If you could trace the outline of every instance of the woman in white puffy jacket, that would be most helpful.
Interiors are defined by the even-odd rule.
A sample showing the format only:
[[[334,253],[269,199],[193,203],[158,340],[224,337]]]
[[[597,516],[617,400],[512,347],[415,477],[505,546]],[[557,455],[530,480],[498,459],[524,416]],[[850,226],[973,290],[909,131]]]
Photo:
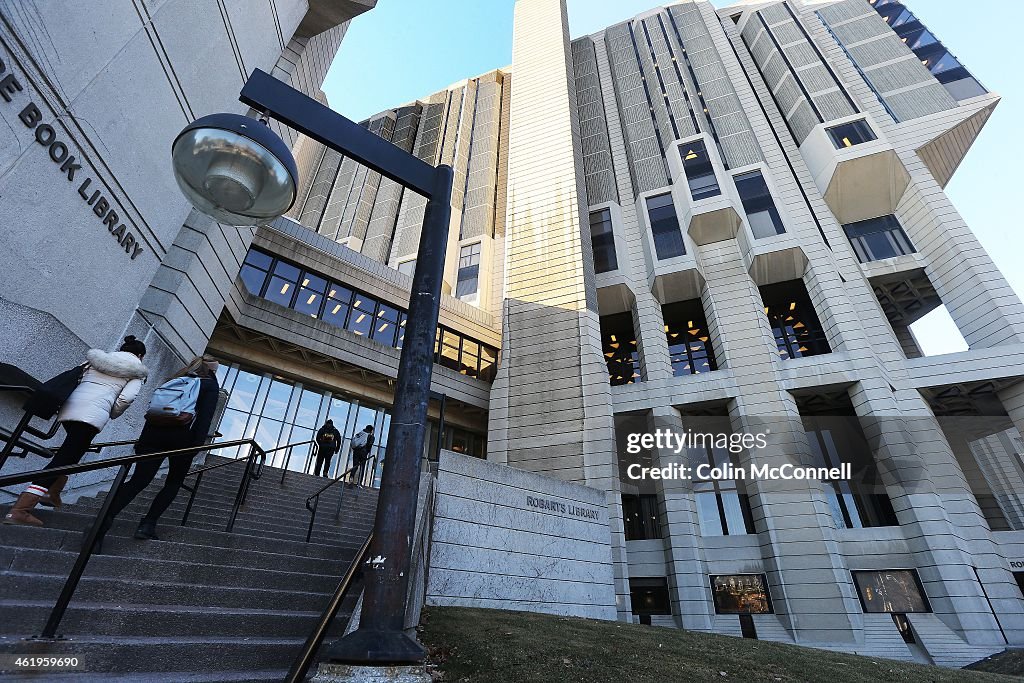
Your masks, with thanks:
[[[87,353],[87,367],[79,384],[62,406],[57,416],[67,435],[63,443],[52,459],[47,469],[79,463],[93,440],[111,419],[116,419],[128,408],[139,393],[148,371],[142,360],[146,352],[145,344],[133,336],[128,336],[117,352],[110,353],[94,348]],[[61,508],[60,492],[67,481],[67,476],[44,477],[33,481],[21,495],[2,523],[40,526],[44,523],[29,512],[39,503]]]

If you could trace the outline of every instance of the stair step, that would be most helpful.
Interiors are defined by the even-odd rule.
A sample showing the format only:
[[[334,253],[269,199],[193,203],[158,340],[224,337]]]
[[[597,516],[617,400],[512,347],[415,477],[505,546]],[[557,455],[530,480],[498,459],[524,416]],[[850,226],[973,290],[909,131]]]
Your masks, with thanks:
[[[223,607],[252,607],[284,610],[289,609],[317,611],[326,605],[328,595],[293,589],[289,590],[226,586],[211,586],[165,581],[148,581],[136,580],[129,582],[115,579],[93,576],[87,570],[80,582],[75,595],[76,599],[86,602],[113,602],[119,604],[201,605]],[[7,571],[0,573],[0,599],[55,600],[63,587],[66,577]]]
[[[310,543],[304,541],[311,517],[304,502],[331,480],[289,470],[281,484],[282,469],[266,467],[260,480],[251,482],[245,506],[239,509],[232,533],[225,533],[245,466],[241,462],[204,473],[185,528],[179,525],[191,492],[181,490],[158,525],[159,542],[132,539],[139,518],[145,513],[162,484],[162,474],[119,515],[105,541],[102,555],[93,555],[59,629],[71,639],[49,643],[22,640],[41,629],[79,553],[84,531],[92,526],[106,493],[82,498],[60,510],[38,509],[45,528],[0,525],[0,653],[77,655],[84,660],[86,672],[44,675],[46,681],[173,681],[202,683],[281,680],[373,525],[379,492],[374,489],[348,489],[338,483],[322,493]],[[357,584],[347,595],[329,632],[329,641],[340,636],[361,590]],[[40,673],[0,673],[3,680],[43,681]],[[206,465],[228,461],[211,455]]]
[[[335,573],[320,574],[304,571],[266,569],[247,566],[233,567],[195,562],[184,557],[179,560],[166,560],[144,557],[134,557],[127,563],[124,557],[104,554],[91,557],[86,571],[91,575],[130,581],[163,579],[176,582],[217,586],[230,586],[264,588],[292,588],[299,586],[311,592],[326,593],[332,592],[346,569],[345,563],[338,561]],[[79,554],[71,551],[0,547],[0,570],[47,575],[67,576]]]
[[[189,560],[202,553],[206,564],[225,567],[227,572],[236,567],[250,567],[260,569],[276,569],[284,567],[296,572],[341,575],[354,555],[356,550],[340,552],[334,547],[327,557],[307,556],[246,548],[216,547],[212,553],[209,546],[165,540],[157,541],[140,541],[123,536],[113,535],[113,529],[103,545],[104,555],[94,555],[90,563],[104,556],[116,557],[127,563],[135,559]],[[62,529],[13,526],[0,526],[0,545],[29,551],[33,549],[56,550],[78,554],[83,538],[82,532]]]
[[[175,524],[159,524],[158,530],[161,540],[211,547],[257,550],[282,554],[296,554],[309,557],[336,558],[339,552],[352,552],[360,547],[365,536],[355,536],[327,544],[315,542],[306,543],[302,540],[267,538],[236,533],[227,533],[222,530],[206,529],[190,526],[182,527]],[[85,515],[61,511],[40,510],[36,513],[47,527],[79,532],[91,527],[95,519],[94,515]],[[108,535],[115,536],[132,536],[137,526],[137,521],[118,517]],[[9,530],[19,528],[11,525],[0,525],[0,545],[6,544],[5,537]]]
[[[175,637],[185,633],[202,636],[253,637],[270,634],[280,637],[306,637],[313,628],[322,610],[309,611],[152,604],[118,604],[73,600],[61,622],[60,632],[67,637],[85,634],[96,636],[130,636],[141,632],[153,637],[160,636]],[[40,632],[53,606],[53,601],[2,599],[0,603],[4,618],[0,623],[0,634],[27,637]],[[329,636],[341,636],[357,598],[348,595],[329,632]]]

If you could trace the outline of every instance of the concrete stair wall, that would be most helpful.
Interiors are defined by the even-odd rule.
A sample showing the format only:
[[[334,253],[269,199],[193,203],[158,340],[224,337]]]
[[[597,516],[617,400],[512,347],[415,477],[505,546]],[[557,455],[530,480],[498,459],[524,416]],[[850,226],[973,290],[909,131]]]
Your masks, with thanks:
[[[137,541],[131,536],[163,480],[158,479],[119,515],[104,544],[104,554],[93,555],[59,630],[71,640],[53,643],[29,642],[22,639],[40,632],[74,562],[87,527],[92,524],[103,497],[84,498],[58,512],[40,508],[38,515],[46,524],[45,529],[0,525],[0,653],[79,655],[85,662],[87,673],[47,674],[45,680],[263,681],[281,679],[373,524],[377,491],[336,486],[322,496],[310,544],[305,542],[309,519],[304,500],[328,480],[290,471],[281,485],[281,471],[267,466],[261,479],[253,483],[231,533],[224,532],[244,466],[241,462],[205,473],[186,526],[179,525],[190,492],[182,490],[158,524],[159,541]],[[330,636],[340,635],[359,594],[355,586],[331,628]],[[225,461],[215,456],[207,459],[207,465]],[[335,518],[339,496],[343,496],[340,514]]]

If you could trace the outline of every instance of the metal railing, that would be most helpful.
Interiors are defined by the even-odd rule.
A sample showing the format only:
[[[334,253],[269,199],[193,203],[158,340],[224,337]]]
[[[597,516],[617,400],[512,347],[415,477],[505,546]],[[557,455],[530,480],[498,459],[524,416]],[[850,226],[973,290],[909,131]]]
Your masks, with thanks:
[[[361,475],[365,480],[366,467],[370,466],[369,471],[371,475],[371,483],[375,480],[377,468],[379,464],[379,453],[371,460],[366,461],[361,465],[354,465],[335,477],[307,498],[305,502],[305,507],[311,513],[305,541],[310,541],[316,518],[319,504],[320,496],[330,488],[345,480],[357,470],[362,470]],[[344,498],[345,488],[342,488],[336,508],[335,517],[339,516]]]
[[[370,545],[373,537],[371,533],[356,554],[313,630],[307,638],[299,654],[294,661],[285,679],[285,683],[297,683],[304,681],[329,628],[342,604],[360,567],[367,557]]]
[[[26,433],[44,441],[54,437],[59,429],[60,423],[55,420],[45,432],[31,426],[30,422],[35,415],[26,411],[13,430],[0,429],[0,440],[6,441],[0,452],[0,470],[5,465],[8,458],[12,455],[16,457],[25,457],[29,452],[45,458],[52,458],[54,454],[51,450],[40,445],[22,439],[22,434]],[[0,392],[19,392],[31,394],[35,389],[26,385],[0,385]],[[19,453],[13,453],[16,446],[23,450]]]
[[[0,487],[28,483],[39,477],[56,477],[117,467],[119,470],[86,536],[80,552],[41,634],[37,639],[50,640],[57,638],[57,629],[76,590],[98,540],[105,534],[106,519],[117,493],[127,477],[129,469],[133,464],[166,458],[243,445],[250,446],[250,453],[244,460],[246,468],[233,504],[226,531],[232,530],[239,510],[248,491],[249,482],[253,477],[256,456],[265,463],[266,453],[253,439],[244,439],[151,453],[127,455],[96,461],[27,472],[0,477]],[[89,450],[97,451],[104,447],[131,445],[135,441],[123,441],[94,444]],[[238,459],[196,471],[195,473],[238,462],[242,459]]]

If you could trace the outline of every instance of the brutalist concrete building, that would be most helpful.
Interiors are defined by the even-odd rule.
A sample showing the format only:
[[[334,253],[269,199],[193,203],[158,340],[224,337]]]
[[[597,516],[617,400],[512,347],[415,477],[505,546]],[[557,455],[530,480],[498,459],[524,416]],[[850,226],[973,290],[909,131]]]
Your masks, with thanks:
[[[376,115],[362,125],[429,163],[454,166],[455,185],[430,408],[430,444],[607,491],[619,615],[622,619],[954,665],[1024,642],[1024,444],[1024,306],[942,191],[999,101],[910,9],[895,0],[746,2],[722,9],[689,1],[657,8],[592,35],[569,40],[564,0],[517,0],[512,64]],[[87,345],[110,345],[127,329],[155,342],[167,364],[205,350],[222,358],[222,385],[230,394],[219,429],[225,438],[254,437],[267,448],[303,439],[331,416],[347,438],[367,423],[386,434],[425,199],[308,139],[291,137],[303,182],[290,215],[256,231],[237,231],[189,215],[145,208],[176,194],[164,156],[167,146],[87,141],[113,124],[102,113],[146,119],[149,102],[111,84],[91,116],[78,116],[94,79],[72,70],[43,98],[62,104],[43,115],[96,162],[69,182],[60,163],[38,145],[17,114],[35,94],[20,91],[1,111],[16,135],[2,191],[7,205],[30,217],[45,212],[48,230],[5,228],[3,306],[20,324],[3,328],[5,354],[30,372],[45,376],[55,357],[72,362]],[[853,465],[851,480],[635,479],[629,465],[657,469],[682,457],[691,465]],[[317,55],[287,42],[295,24],[275,19],[280,44],[249,47],[235,39],[220,45],[240,66],[309,64],[306,80],[315,92],[337,41]],[[764,448],[626,448],[631,434],[662,430],[769,434]],[[4,9],[4,61],[29,79],[58,68],[33,57],[42,47],[25,41],[35,17]],[[909,327],[942,305],[970,350],[925,357]],[[160,116],[184,119],[229,105],[211,83],[190,94],[180,78],[169,80]],[[143,252],[134,257],[90,208],[86,175],[118,206]],[[48,273],[62,299],[30,286],[31,270]],[[232,73],[223,90],[236,92],[242,73]],[[66,263],[69,244],[85,258]],[[149,27],[139,49],[153,51]]]

